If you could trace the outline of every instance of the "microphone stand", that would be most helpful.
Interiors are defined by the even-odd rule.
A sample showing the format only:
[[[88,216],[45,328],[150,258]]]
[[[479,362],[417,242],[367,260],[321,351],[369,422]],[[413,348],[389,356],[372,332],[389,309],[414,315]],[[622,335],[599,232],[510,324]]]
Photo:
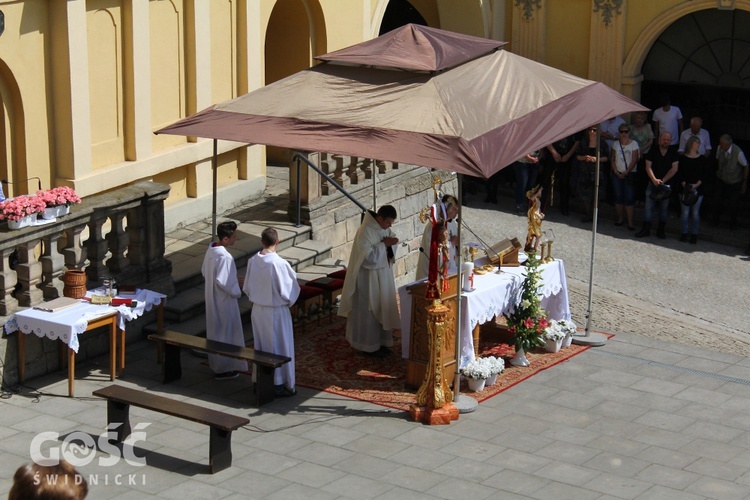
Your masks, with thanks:
[[[475,232],[469,226],[465,221],[461,220],[460,223],[464,225],[465,227],[483,246],[486,254],[488,254],[489,259],[489,252],[493,252],[491,253],[498,258],[498,269],[497,273],[499,274],[505,272],[501,270],[502,261],[502,257]]]
[[[0,180],[0,183],[7,185],[14,185],[36,179],[38,183],[38,190],[42,190],[42,186],[40,177],[34,176],[35,177],[30,177],[26,179],[21,180],[12,182],[5,179]]]

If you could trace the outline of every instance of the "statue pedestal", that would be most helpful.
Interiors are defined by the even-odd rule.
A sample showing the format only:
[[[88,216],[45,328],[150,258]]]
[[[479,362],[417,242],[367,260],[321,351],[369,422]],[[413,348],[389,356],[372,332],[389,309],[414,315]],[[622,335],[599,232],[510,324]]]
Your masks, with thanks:
[[[420,421],[430,425],[447,425],[453,420],[457,420],[459,416],[459,409],[452,403],[447,403],[441,408],[430,408],[423,406],[411,405],[409,411],[411,419],[415,421]]]

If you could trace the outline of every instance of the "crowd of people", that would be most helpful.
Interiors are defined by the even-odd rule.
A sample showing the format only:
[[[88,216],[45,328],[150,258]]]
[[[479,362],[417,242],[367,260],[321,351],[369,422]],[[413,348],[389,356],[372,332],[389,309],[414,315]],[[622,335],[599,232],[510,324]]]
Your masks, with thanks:
[[[704,197],[709,200],[707,214],[712,225],[719,226],[726,215],[731,230],[736,230],[741,198],[747,190],[748,162],[744,153],[728,134],[720,135],[717,148],[713,149],[710,135],[699,116],[692,116],[686,129],[683,125],[684,118],[679,107],[671,104],[669,96],[661,95],[659,108],[654,111],[650,123],[646,112],[632,113],[630,123],[617,116],[564,138],[516,161],[513,166],[515,181],[514,199],[517,213],[526,213],[527,203],[524,194],[536,184],[543,186],[542,212],[548,212],[554,205],[564,216],[570,213],[571,197],[575,196],[580,202],[584,222],[592,221],[597,148],[600,156],[602,200],[615,206],[615,226],[625,226],[639,238],[651,237],[653,231],[658,238],[665,239],[670,210],[680,214],[679,241],[698,244]],[[496,202],[498,180],[502,174],[496,174],[487,184],[486,202]],[[641,228],[636,232],[635,207],[643,207],[643,218]]]

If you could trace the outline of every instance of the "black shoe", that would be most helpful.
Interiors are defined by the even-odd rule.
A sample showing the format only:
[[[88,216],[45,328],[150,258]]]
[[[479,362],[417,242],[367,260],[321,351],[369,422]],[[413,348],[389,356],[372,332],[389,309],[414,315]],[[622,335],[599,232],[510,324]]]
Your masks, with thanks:
[[[368,357],[376,358],[378,359],[382,359],[388,356],[388,354],[380,350],[379,350],[371,352],[361,351],[362,354]]]
[[[388,347],[384,346],[381,346],[377,352],[382,354],[384,358],[385,357],[389,356],[392,354],[392,350]]]
[[[631,231],[635,231],[635,227],[633,226],[628,226],[628,230]]]
[[[614,225],[619,227],[623,225],[625,223],[622,221],[618,221],[620,222],[615,222],[615,224]]]
[[[225,372],[217,374],[215,377],[216,380],[230,380],[238,377],[239,376],[239,372],[235,371],[231,371],[229,372]]]
[[[697,242],[697,235],[695,234],[691,234],[690,236],[689,243],[692,244],[696,244]]]
[[[683,233],[679,239],[680,242],[686,242],[688,239],[688,235],[687,233]]]
[[[658,225],[657,232],[657,237],[661,239],[666,239],[665,228],[666,223],[661,223],[661,221]]]
[[[275,392],[275,397],[279,398],[284,397],[291,397],[296,395],[297,393],[296,389],[292,389],[287,387],[284,387],[280,390],[276,389]]]
[[[642,228],[639,232],[634,235],[639,238],[644,237],[648,237],[650,236],[650,232],[651,224],[649,223],[644,223],[643,227]]]

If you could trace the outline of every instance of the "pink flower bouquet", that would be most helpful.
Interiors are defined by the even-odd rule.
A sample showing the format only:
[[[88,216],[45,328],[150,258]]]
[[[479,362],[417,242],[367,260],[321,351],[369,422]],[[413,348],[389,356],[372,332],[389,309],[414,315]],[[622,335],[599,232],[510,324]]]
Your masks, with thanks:
[[[0,220],[4,220],[17,221],[27,216],[45,211],[46,205],[43,199],[38,196],[19,196],[4,201],[0,206]]]
[[[61,186],[43,191],[41,190],[37,191],[37,197],[41,198],[45,203],[47,207],[62,205],[68,205],[81,202],[80,198],[71,187]]]

